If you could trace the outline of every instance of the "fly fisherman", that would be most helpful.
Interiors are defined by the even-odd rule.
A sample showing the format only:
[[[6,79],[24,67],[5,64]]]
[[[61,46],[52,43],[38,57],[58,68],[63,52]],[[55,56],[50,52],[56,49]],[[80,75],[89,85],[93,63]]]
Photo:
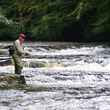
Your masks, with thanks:
[[[24,35],[26,34],[20,33],[18,39],[14,41],[13,46],[13,53],[11,53],[12,58],[14,62],[15,70],[15,74],[20,75],[20,82],[23,84],[27,83],[25,81],[25,79],[23,75],[21,75],[23,67],[22,60],[22,56],[29,53],[25,53],[24,49],[23,48],[23,44],[26,36]]]

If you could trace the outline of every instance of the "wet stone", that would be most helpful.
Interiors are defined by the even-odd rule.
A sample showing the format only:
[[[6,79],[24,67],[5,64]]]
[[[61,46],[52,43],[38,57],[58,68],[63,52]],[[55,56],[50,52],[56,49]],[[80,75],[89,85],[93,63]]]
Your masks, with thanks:
[[[0,88],[4,89],[2,88],[7,89],[9,89],[7,88],[18,86],[16,85],[20,84],[20,75],[10,74],[6,75],[0,75]]]

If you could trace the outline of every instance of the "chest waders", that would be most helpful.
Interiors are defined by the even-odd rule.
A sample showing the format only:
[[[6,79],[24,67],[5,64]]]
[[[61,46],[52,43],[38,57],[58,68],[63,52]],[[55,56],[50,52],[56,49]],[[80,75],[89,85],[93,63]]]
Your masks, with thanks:
[[[19,53],[15,46],[15,43],[14,46],[15,49],[13,54],[12,57],[12,58],[14,62],[15,70],[15,74],[20,75],[20,83],[25,84],[26,83],[25,79],[23,75],[21,75],[23,67],[22,61],[21,58],[22,60],[22,55],[20,54]]]

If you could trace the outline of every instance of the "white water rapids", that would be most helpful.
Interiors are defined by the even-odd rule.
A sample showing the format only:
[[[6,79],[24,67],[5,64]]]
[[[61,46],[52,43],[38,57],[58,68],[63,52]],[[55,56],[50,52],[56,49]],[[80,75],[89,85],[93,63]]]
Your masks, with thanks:
[[[95,44],[94,43],[90,44],[86,43],[87,44],[75,43],[56,43],[52,42],[48,43],[33,42],[31,43],[26,43],[25,46],[25,50],[26,50],[30,51],[31,55],[31,57],[27,57],[23,58],[23,59],[25,66],[22,73],[25,77],[27,85],[28,85],[33,88],[29,90],[23,89],[0,89],[0,110],[110,110],[110,49],[109,45]],[[14,75],[14,68],[12,64],[8,64],[10,65],[0,66],[0,74],[8,74],[13,73]],[[1,49],[0,62],[4,61],[8,56],[7,49]],[[0,43],[1,46],[6,45],[6,43]],[[36,89],[38,88],[42,88],[40,90]]]

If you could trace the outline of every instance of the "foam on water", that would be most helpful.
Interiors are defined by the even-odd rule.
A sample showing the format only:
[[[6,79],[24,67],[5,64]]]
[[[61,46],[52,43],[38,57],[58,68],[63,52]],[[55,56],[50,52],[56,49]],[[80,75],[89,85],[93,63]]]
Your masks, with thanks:
[[[59,71],[57,70],[61,71],[59,70],[70,71],[68,70],[73,71],[85,71],[89,72],[87,71],[96,72],[110,72],[110,63],[106,64],[107,65],[103,65],[96,63],[86,63],[82,61],[83,62],[80,62],[76,63],[76,65],[64,67],[62,64],[62,66],[60,65],[55,64],[55,65],[48,67],[50,66],[38,68],[41,69],[50,70],[54,70],[55,72],[55,70]],[[14,66],[12,65],[8,65],[10,66],[1,66],[0,69],[1,74],[2,72],[9,73],[13,71],[14,70]],[[25,68],[24,66],[24,70],[28,70],[28,71],[32,68],[29,67]],[[42,61],[44,60],[35,60],[38,61]],[[46,62],[48,61],[46,60],[44,61]],[[34,68],[35,69],[38,67]]]

